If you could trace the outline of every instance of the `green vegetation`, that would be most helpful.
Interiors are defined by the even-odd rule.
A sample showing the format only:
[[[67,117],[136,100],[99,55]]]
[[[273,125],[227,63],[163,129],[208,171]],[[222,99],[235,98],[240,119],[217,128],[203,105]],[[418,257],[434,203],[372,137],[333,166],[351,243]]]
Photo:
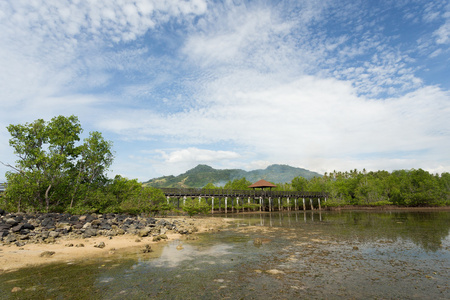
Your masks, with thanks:
[[[450,205],[450,173],[444,173],[440,176],[431,174],[421,169],[413,170],[401,170],[390,173],[386,171],[368,172],[365,171],[359,172],[355,170],[348,172],[333,172],[322,177],[316,177],[310,180],[298,177],[293,179],[291,183],[291,189],[299,191],[306,191],[327,192],[330,196],[326,204],[328,206],[358,205],[379,206],[383,205],[416,206],[439,206]]]
[[[112,180],[107,178],[105,173],[113,162],[112,143],[105,140],[99,132],[91,132],[87,138],[81,144],[77,144],[80,140],[82,129],[77,117],[73,116],[68,117],[58,116],[47,122],[41,119],[22,125],[11,125],[7,128],[12,137],[9,142],[18,158],[15,166],[7,165],[13,170],[5,174],[8,181],[5,195],[0,200],[0,207],[9,211],[30,211],[41,212],[46,211],[78,213],[93,212],[124,212],[136,214],[144,212],[151,213],[167,210],[164,194],[159,190],[149,187],[143,188],[137,180],[131,180],[118,176]]]

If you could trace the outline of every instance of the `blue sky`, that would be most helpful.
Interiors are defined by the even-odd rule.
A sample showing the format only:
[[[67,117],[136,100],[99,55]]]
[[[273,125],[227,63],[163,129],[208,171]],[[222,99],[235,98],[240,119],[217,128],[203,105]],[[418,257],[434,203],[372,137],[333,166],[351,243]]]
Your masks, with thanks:
[[[0,161],[13,164],[16,159],[8,143],[7,125],[29,122],[39,118],[48,120],[57,115],[77,115],[86,133],[97,130],[114,143],[116,158],[110,173],[143,180],[165,175],[177,175],[201,163],[218,168],[258,169],[277,163],[323,172],[358,169],[387,170],[422,168],[434,173],[450,172],[450,5],[448,1],[254,1],[72,0],[7,0],[0,3]],[[0,181],[8,169],[0,164]]]

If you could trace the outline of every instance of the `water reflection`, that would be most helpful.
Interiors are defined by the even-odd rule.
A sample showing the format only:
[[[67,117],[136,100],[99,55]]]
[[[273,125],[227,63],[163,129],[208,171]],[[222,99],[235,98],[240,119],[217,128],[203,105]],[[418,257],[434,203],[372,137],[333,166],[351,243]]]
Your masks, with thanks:
[[[296,228],[300,228],[313,230],[319,228],[325,231],[322,234],[341,239],[356,239],[361,242],[367,242],[381,240],[388,240],[392,242],[396,241],[400,239],[412,242],[426,250],[431,251],[436,251],[449,245],[448,241],[450,233],[450,213],[445,211],[443,212],[415,212],[395,211],[379,212],[357,211],[328,212],[326,211],[307,211],[305,212],[291,212],[269,213],[238,215],[232,216],[237,218],[236,226],[248,225],[249,226],[259,226]]]
[[[180,242],[173,242],[164,247],[163,251],[160,257],[152,260],[142,261],[141,264],[146,264],[153,267],[173,268],[178,267],[183,263],[201,260],[205,263],[212,264],[220,263],[220,259],[231,253],[232,245],[222,244],[217,244],[210,247],[200,247],[187,244],[183,244]],[[208,256],[208,259],[203,259]]]

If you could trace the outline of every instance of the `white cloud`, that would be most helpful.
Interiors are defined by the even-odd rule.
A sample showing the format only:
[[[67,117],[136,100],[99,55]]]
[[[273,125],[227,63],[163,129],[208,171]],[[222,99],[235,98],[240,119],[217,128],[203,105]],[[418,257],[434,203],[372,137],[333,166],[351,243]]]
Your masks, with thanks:
[[[447,19],[446,23],[442,25],[439,29],[435,31],[433,35],[436,36],[436,42],[439,44],[449,44],[450,42],[450,18],[447,18]]]
[[[200,149],[191,147],[185,149],[177,150],[167,153],[162,150],[156,150],[156,152],[161,154],[162,158],[168,163],[191,162],[205,163],[206,162],[214,162],[226,159],[233,159],[241,157],[238,153],[230,151],[217,151],[204,149]]]

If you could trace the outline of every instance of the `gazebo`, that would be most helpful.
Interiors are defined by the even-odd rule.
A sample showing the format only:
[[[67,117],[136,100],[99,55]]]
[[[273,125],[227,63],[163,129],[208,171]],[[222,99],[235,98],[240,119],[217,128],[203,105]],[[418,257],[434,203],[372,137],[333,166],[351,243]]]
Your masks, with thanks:
[[[263,190],[265,189],[263,188],[269,188],[270,191],[271,189],[272,188],[277,186],[267,181],[262,179],[256,182],[249,186],[248,187],[253,189],[260,188]]]

